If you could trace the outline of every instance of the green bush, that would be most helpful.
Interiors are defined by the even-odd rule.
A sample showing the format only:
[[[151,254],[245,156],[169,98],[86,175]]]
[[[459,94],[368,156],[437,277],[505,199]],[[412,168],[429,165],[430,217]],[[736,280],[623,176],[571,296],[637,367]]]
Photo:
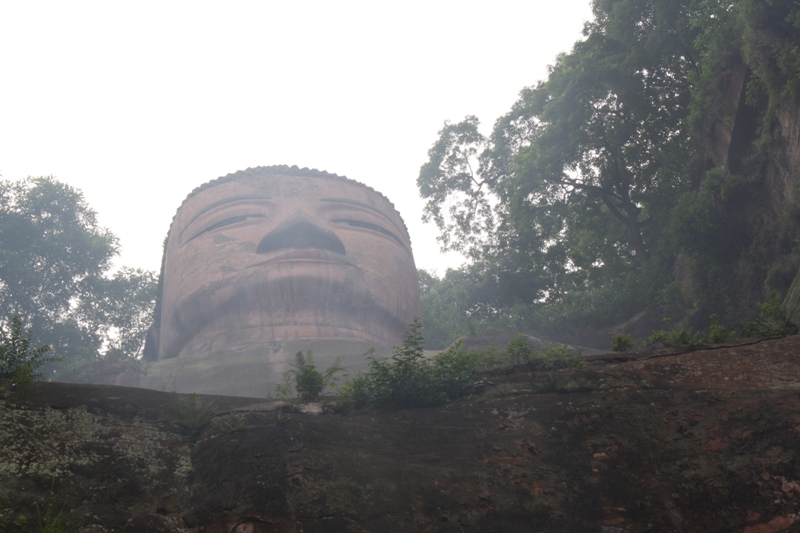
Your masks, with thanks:
[[[170,417],[175,425],[186,434],[193,436],[197,434],[211,422],[215,415],[216,411],[216,407],[213,401],[202,404],[196,393],[192,393],[185,397],[178,399],[170,409]]]
[[[798,332],[797,328],[787,320],[781,301],[777,293],[773,292],[766,301],[758,304],[759,316],[751,322],[737,324],[733,327],[735,333],[720,323],[718,316],[714,313],[710,317],[711,322],[707,337],[699,332],[694,332],[681,328],[669,328],[670,321],[667,317],[663,319],[666,329],[656,331],[644,341],[648,347],[665,346],[679,346],[693,348],[705,342],[715,344],[727,342],[737,338],[758,338],[793,335]]]
[[[566,345],[560,346],[553,346],[541,349],[533,349],[530,345],[526,336],[519,334],[510,341],[504,350],[489,352],[479,352],[475,354],[478,364],[482,366],[482,370],[523,365],[533,370],[548,370],[581,366],[586,363],[579,357],[579,352],[571,349]]]
[[[720,324],[719,321],[718,316],[715,314],[711,316],[711,324],[709,330],[709,335],[707,339],[708,342],[715,344],[727,342],[731,340],[733,336],[724,325]]]
[[[525,336],[520,335],[510,341],[504,350],[494,348],[484,351],[466,352],[459,343],[429,359],[424,356],[420,322],[416,320],[411,324],[402,347],[395,347],[392,356],[386,359],[376,359],[370,351],[366,355],[370,360],[370,369],[339,388],[340,399],[344,405],[354,407],[369,404],[390,408],[404,408],[436,406],[468,396],[474,389],[478,373],[505,367],[524,365],[534,370],[548,370],[580,366],[585,363],[575,351],[563,346],[537,350],[531,348]]]
[[[631,335],[622,333],[612,336],[612,351],[617,352],[627,352],[633,347],[634,343]]]
[[[486,371],[517,366],[526,366],[532,370],[547,370],[580,366],[585,364],[578,351],[571,349],[566,345],[560,346],[553,346],[541,349],[533,349],[530,345],[528,339],[525,335],[520,334],[511,339],[505,349],[499,350],[493,347],[484,351],[476,351],[469,354],[469,360],[476,371]]]
[[[754,337],[785,336],[795,334],[798,332],[797,328],[787,320],[783,306],[777,292],[772,292],[766,301],[758,304],[759,312],[759,316],[751,322],[742,324],[735,325],[739,332],[739,336],[747,338]]]
[[[440,405],[464,396],[473,382],[476,369],[469,355],[461,349],[459,344],[430,359],[424,357],[423,340],[420,321],[416,318],[410,326],[402,347],[394,347],[392,357],[384,359],[376,359],[370,351],[366,355],[370,360],[370,370],[347,383],[339,389],[341,401],[346,405],[357,406],[368,403],[381,407],[400,408],[426,407]]]
[[[566,344],[562,346],[555,346],[539,350],[533,351],[531,361],[528,365],[536,370],[544,370],[569,368],[585,366],[585,362],[580,356],[580,352],[569,348]]]
[[[645,345],[649,347],[667,346],[668,347],[681,347],[694,348],[702,343],[702,335],[698,332],[692,332],[684,328],[670,328],[670,318],[665,318],[661,320],[665,325],[665,329],[656,331],[645,340]]]
[[[336,380],[336,374],[342,371],[339,358],[335,360],[334,364],[323,372],[318,370],[313,359],[313,354],[309,349],[305,354],[301,351],[295,355],[295,361],[292,365],[292,369],[284,373],[282,383],[277,386],[277,393],[280,398],[287,399],[294,397],[293,388],[296,392],[301,402],[312,402],[317,400],[326,387]]]
[[[505,349],[501,351],[494,357],[489,359],[494,366],[503,366],[526,365],[531,364],[534,358],[534,353],[524,335],[519,334],[510,341]]]
[[[8,378],[13,379],[15,383],[25,384],[35,380],[41,380],[45,377],[37,371],[40,367],[49,362],[61,362],[58,358],[49,358],[43,356],[50,350],[49,346],[44,345],[34,349],[31,345],[31,330],[23,331],[20,315],[16,315],[12,318],[10,331],[8,333],[0,326],[0,378]]]

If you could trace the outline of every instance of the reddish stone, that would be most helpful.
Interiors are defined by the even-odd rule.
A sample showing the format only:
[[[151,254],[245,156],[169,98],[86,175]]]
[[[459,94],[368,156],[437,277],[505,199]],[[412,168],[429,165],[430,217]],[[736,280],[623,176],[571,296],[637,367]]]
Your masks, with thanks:
[[[329,368],[337,359],[353,375],[369,366],[363,353],[374,349],[377,357],[389,355],[393,346],[401,345],[410,323],[421,314],[418,280],[408,233],[401,217],[387,197],[358,182],[324,172],[285,166],[248,169],[210,182],[192,191],[176,213],[166,241],[154,325],[148,335],[144,371],[122,384],[163,390],[257,397],[272,393],[298,352],[312,351],[319,369]],[[93,374],[83,382],[115,383],[120,380]]]
[[[192,357],[222,348],[236,350],[248,345],[290,339],[355,339],[386,346],[400,345],[409,323],[421,313],[417,276],[407,230],[399,214],[383,195],[353,180],[315,171],[282,171],[267,167],[236,173],[207,184],[190,195],[175,215],[165,247],[157,338],[157,358]]]

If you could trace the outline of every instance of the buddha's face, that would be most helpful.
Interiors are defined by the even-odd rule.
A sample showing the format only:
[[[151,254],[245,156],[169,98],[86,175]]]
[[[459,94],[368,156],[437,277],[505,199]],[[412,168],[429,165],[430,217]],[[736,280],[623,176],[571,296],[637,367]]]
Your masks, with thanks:
[[[386,345],[399,344],[408,324],[420,311],[417,277],[408,235],[398,213],[383,197],[356,183],[327,178],[266,175],[259,177],[249,176],[210,187],[189,198],[178,212],[169,234],[165,258],[159,359],[181,356],[209,349],[237,348],[220,344],[247,344],[286,339],[359,339]]]

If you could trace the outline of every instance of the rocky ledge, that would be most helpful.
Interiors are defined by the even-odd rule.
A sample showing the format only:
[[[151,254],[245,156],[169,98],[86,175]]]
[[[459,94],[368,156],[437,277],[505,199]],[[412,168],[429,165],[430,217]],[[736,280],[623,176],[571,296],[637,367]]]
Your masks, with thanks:
[[[534,373],[523,368],[485,376],[470,399],[438,408],[412,410],[339,412],[334,403],[301,410],[261,399],[184,395],[113,386],[33,383],[23,395],[6,381],[0,413],[0,530],[28,531],[60,513],[75,532],[381,532],[400,531],[551,532],[726,531],[759,532],[796,531],[800,528],[800,359],[800,336],[756,342],[717,346],[686,353],[659,352],[589,356],[586,367]]]

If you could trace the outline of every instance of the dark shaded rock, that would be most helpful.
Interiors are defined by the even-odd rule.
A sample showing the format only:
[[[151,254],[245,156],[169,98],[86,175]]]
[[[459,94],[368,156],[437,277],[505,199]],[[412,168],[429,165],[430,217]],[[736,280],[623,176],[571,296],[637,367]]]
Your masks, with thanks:
[[[783,304],[786,315],[788,321],[795,325],[800,327],[800,272],[797,273],[785,297]]]

